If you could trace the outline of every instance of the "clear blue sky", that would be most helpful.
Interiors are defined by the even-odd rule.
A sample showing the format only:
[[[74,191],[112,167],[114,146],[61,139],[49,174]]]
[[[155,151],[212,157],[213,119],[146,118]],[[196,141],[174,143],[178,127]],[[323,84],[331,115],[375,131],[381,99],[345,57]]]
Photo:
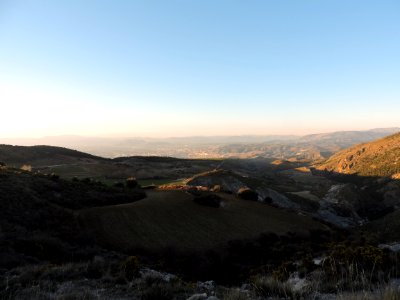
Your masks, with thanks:
[[[0,120],[0,137],[70,134],[95,135],[166,136],[240,134],[298,134],[348,129],[364,129],[378,127],[400,126],[400,1],[338,0],[287,0],[263,1],[173,0],[111,1],[67,0],[63,1],[41,0],[0,0],[0,94],[2,116]]]

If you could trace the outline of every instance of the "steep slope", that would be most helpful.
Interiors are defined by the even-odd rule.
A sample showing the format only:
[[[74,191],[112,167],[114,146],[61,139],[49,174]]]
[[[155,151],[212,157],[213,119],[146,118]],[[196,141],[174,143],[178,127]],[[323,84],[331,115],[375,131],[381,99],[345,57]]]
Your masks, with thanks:
[[[362,176],[374,176],[385,177],[400,178],[400,133],[399,133],[368,143],[360,144],[339,152],[320,164],[316,165],[316,169],[323,170],[345,174],[356,174]]]

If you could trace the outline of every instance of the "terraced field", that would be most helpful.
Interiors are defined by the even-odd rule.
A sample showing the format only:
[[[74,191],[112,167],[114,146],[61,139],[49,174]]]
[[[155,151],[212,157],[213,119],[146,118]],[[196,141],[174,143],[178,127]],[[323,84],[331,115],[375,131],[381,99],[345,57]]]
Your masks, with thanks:
[[[223,206],[219,208],[212,208],[193,203],[191,195],[182,191],[147,191],[148,197],[135,203],[89,209],[81,211],[79,216],[82,225],[90,229],[95,235],[99,242],[112,248],[128,250],[137,248],[156,251],[165,248],[171,247],[178,251],[199,250],[204,250],[212,248],[232,240],[257,238],[261,233],[273,232],[277,234],[284,234],[288,232],[297,232],[305,235],[312,229],[327,229],[325,226],[307,217],[256,202],[241,200],[232,195],[222,194]]]

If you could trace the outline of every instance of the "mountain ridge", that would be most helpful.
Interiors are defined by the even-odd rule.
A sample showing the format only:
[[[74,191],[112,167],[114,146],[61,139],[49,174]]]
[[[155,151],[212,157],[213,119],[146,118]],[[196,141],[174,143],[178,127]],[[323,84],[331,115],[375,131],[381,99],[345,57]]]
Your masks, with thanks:
[[[333,155],[322,163],[316,165],[316,170],[323,170],[336,173],[364,176],[385,177],[391,177],[395,179],[400,178],[400,132],[377,140],[372,142],[359,144],[343,150]]]

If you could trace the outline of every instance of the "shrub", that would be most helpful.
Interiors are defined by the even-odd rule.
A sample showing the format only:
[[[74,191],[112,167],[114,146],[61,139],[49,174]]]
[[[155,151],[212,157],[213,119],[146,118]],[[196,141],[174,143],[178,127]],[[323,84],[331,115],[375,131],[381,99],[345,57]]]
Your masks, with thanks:
[[[113,186],[119,188],[124,188],[124,184],[121,182],[116,182],[116,184],[115,182]]]
[[[20,169],[24,171],[26,171],[31,172],[32,170],[32,166],[27,164],[23,164],[25,165],[22,165]]]
[[[126,186],[129,188],[134,188],[138,187],[138,183],[135,177],[130,177],[126,179]]]
[[[158,283],[144,289],[141,294],[141,299],[146,300],[167,300],[174,299],[175,293],[175,292],[174,288],[170,285],[166,283]]]
[[[139,273],[140,267],[139,259],[135,256],[129,256],[121,265],[121,269],[125,277],[128,281],[132,281]]]
[[[50,179],[54,181],[58,181],[60,177],[60,176],[54,173],[51,173],[50,175]]]
[[[198,195],[196,195],[194,196],[193,201],[201,205],[218,208],[218,206],[219,208],[221,203],[221,199],[218,195],[210,193],[202,193]]]
[[[43,260],[54,262],[60,262],[65,260],[69,258],[70,254],[68,251],[68,245],[61,240],[57,238],[45,235],[35,235],[27,238],[15,240],[14,245],[15,249],[19,252],[25,255]]]
[[[183,284],[183,282],[179,280],[174,280],[167,282],[163,281],[163,279],[158,277],[151,277],[150,275],[151,281],[148,276],[139,286],[140,295],[140,299],[147,300],[159,300],[182,299],[186,299],[189,289],[187,285]]]
[[[92,183],[92,179],[88,177],[85,178],[81,181],[85,183],[88,184]]]
[[[252,299],[246,293],[238,289],[230,289],[224,293],[222,297],[223,300],[245,300]]]
[[[268,204],[272,204],[273,203],[273,199],[270,197],[265,197],[264,202]]]
[[[221,192],[222,190],[222,189],[221,185],[214,185],[214,187],[210,190],[213,192]]]
[[[296,297],[295,293],[289,284],[285,282],[280,281],[272,277],[256,277],[253,281],[253,288],[256,294],[262,297],[282,297],[286,299],[288,298],[292,299]]]
[[[258,194],[254,191],[249,188],[245,187],[238,189],[237,195],[241,198],[245,200],[257,201],[258,199]]]
[[[397,288],[391,286],[387,286],[387,287],[379,289],[378,291],[371,292],[361,291],[363,292],[353,293],[348,293],[339,295],[338,298],[340,300],[400,300],[400,290]]]
[[[384,281],[394,273],[396,273],[395,269],[397,264],[393,259],[388,251],[369,245],[359,246],[338,244],[333,247],[324,261],[322,266],[328,281],[335,281],[337,282],[336,286],[343,290],[361,290],[369,287],[375,283]]]
[[[88,263],[86,267],[86,269],[84,273],[87,278],[94,279],[98,279],[102,277],[105,272],[104,267],[105,269],[104,264],[102,261],[96,260],[94,259],[93,261]]]
[[[283,281],[287,280],[292,272],[296,271],[296,267],[293,263],[289,262],[283,262],[273,273],[273,277],[277,279],[278,280]]]
[[[329,255],[326,260],[325,265],[329,266],[331,270],[336,271],[342,267],[340,266],[346,266],[348,267],[352,264],[357,264],[361,268],[367,270],[377,270],[381,268],[387,264],[388,257],[388,253],[382,249],[370,245],[362,246],[349,246],[340,244],[333,247]]]

